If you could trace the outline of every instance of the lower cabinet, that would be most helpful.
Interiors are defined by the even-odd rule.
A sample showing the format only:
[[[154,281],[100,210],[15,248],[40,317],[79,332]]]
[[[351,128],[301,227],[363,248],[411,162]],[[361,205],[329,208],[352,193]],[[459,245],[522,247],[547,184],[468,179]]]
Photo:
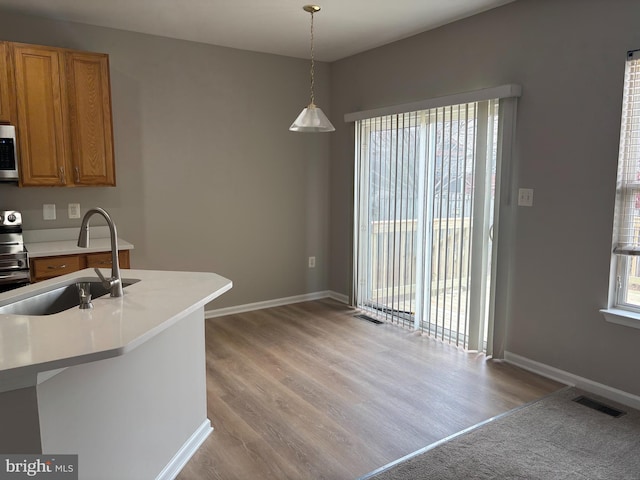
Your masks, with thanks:
[[[92,253],[86,254],[86,268],[111,268],[112,263],[111,252],[100,252],[98,253]],[[122,250],[118,252],[119,264],[121,268],[130,268],[129,250]]]
[[[30,266],[31,282],[33,283],[55,277],[87,268],[111,268],[111,252],[96,252],[98,253],[77,254],[60,256],[44,257],[34,258],[30,260]],[[130,268],[130,259],[129,250],[120,250],[118,253],[119,263],[120,267],[126,269]]]

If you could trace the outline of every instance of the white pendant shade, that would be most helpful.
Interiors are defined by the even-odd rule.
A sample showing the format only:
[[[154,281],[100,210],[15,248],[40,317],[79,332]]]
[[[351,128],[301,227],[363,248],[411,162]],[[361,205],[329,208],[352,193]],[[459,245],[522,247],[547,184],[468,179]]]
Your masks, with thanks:
[[[302,110],[302,111],[290,127],[289,130],[296,132],[330,132],[335,131],[334,127],[320,108],[313,104],[310,105]]]

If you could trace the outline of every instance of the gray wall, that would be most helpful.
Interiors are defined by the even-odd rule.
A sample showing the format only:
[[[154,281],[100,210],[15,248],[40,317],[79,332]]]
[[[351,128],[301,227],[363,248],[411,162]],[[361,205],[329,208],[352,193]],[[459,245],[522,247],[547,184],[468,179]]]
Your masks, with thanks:
[[[636,0],[519,0],[514,3],[332,64],[331,107],[338,129],[331,144],[331,258],[330,289],[345,293],[349,291],[353,163],[353,127],[339,121],[345,113],[510,83],[524,86],[518,109],[516,156],[519,161],[519,187],[536,189],[533,208],[518,208],[516,241],[512,246],[515,256],[512,308],[505,349],[516,354],[639,395],[640,383],[636,363],[640,330],[606,323],[598,310],[606,305],[625,53],[640,46],[640,3]]]
[[[67,203],[80,202],[83,213],[92,206],[100,206],[112,213],[121,237],[136,245],[132,257],[133,268],[172,270],[214,271],[234,281],[234,288],[207,308],[237,305],[325,290],[327,286],[328,224],[329,136],[291,133],[288,127],[308,101],[308,61],[206,45],[96,27],[4,13],[0,14],[0,39],[109,53],[110,59],[117,183],[115,188],[23,188],[0,184],[0,207],[22,209],[26,229],[79,227],[79,220],[66,220]],[[317,62],[317,102],[329,112],[329,65]],[[58,221],[42,221],[42,203],[56,203],[58,211]],[[307,256],[317,256],[317,268],[307,269]]]

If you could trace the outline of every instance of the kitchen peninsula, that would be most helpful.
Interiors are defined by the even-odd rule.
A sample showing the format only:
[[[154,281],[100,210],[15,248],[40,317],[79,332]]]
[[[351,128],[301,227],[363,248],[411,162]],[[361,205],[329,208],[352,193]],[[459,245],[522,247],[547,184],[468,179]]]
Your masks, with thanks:
[[[0,422],[3,426],[0,436],[0,451],[12,453],[79,454],[79,478],[112,479],[173,478],[212,430],[207,418],[204,331],[204,305],[232,288],[232,281],[212,273],[123,270],[124,297],[112,298],[107,295],[92,300],[94,308],[85,310],[75,307],[50,315],[0,314]],[[0,294],[0,307],[59,287],[97,278],[92,269],[86,269]]]

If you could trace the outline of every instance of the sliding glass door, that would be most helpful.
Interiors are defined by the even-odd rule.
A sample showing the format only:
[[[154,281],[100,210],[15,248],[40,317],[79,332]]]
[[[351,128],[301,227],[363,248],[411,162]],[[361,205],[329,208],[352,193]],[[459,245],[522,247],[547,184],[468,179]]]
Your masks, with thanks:
[[[490,319],[492,240],[498,146],[498,100],[492,100],[357,120],[356,125],[356,187],[354,274],[354,298],[356,306],[386,320],[408,326],[468,349],[485,350]]]

